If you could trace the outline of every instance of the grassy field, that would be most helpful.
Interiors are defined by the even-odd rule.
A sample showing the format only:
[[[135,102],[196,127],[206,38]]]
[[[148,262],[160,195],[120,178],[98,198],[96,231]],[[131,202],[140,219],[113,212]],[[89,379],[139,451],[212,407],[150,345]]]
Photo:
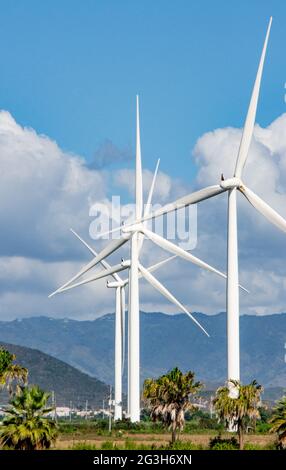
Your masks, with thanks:
[[[111,449],[128,448],[132,449],[141,448],[153,448],[168,447],[170,440],[170,433],[132,433],[128,432],[116,432],[110,436],[104,435],[99,435],[95,433],[84,433],[82,436],[76,433],[72,434],[61,434],[56,445],[57,449]],[[177,447],[189,449],[207,449],[209,446],[209,440],[218,434],[215,432],[207,432],[203,433],[190,434],[184,433],[179,436],[179,443]],[[245,437],[246,448],[251,449],[265,449],[274,447],[275,436],[267,434],[250,434]],[[222,434],[222,438],[228,439],[232,436],[228,434]]]

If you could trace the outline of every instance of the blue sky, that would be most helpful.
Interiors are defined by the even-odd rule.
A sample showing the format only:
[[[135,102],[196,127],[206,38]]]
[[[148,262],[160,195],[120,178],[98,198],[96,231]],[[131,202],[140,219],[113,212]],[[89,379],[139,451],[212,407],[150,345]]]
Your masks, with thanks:
[[[225,126],[242,126],[269,16],[274,17],[257,118],[260,124],[265,125],[285,111],[284,86],[286,79],[286,2],[265,0],[238,1],[213,0],[169,2],[159,0],[129,1],[94,0],[4,1],[0,3],[1,11],[0,38],[0,107],[11,112],[17,122],[55,139],[61,147],[91,160],[100,144],[108,139],[120,148],[134,147],[135,93],[141,94],[143,165],[153,169],[156,157],[161,157],[161,168],[170,174],[181,177],[189,182],[196,171],[191,159],[191,151],[198,137],[206,131]]]

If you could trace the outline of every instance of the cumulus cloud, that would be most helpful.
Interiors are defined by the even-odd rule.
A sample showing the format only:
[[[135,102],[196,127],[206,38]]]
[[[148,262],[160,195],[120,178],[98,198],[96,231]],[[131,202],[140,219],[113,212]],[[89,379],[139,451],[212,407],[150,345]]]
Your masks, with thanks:
[[[73,227],[88,239],[88,229],[91,222],[89,211],[96,201],[111,205],[107,188],[114,187],[119,194],[122,189],[129,191],[132,203],[134,191],[134,171],[124,168],[111,172],[88,166],[82,157],[64,152],[54,141],[45,136],[39,135],[32,129],[20,127],[8,112],[2,111],[0,115],[0,145],[1,165],[0,210],[1,221],[0,242],[0,313],[2,319],[43,314],[51,316],[82,318],[92,318],[114,310],[114,296],[112,291],[106,289],[105,280],[48,300],[47,295],[75,273],[90,255],[69,232],[69,227]],[[241,312],[261,314],[285,311],[284,303],[286,282],[286,270],[283,254],[285,250],[285,235],[281,233],[252,208],[240,194],[238,200],[240,271],[241,280],[251,291],[251,295],[241,294]],[[243,177],[246,184],[286,218],[286,115],[282,115],[266,128],[257,126]],[[193,152],[198,171],[194,182],[181,182],[159,170],[153,202],[166,203],[203,186],[218,183],[222,172],[226,178],[232,176],[241,135],[241,129],[225,128],[204,134],[198,140]],[[178,260],[166,266],[155,274],[191,311],[202,311],[210,314],[225,310],[225,284],[222,279],[199,269],[182,260]],[[198,242],[193,253],[223,271],[226,266],[226,211],[227,195],[223,194],[212,200],[205,201],[198,206]],[[177,308],[168,303],[142,279],[140,283],[140,303],[143,310],[177,312]],[[141,258],[144,265],[148,266],[170,255],[147,241],[144,245]],[[143,174],[145,201],[152,180],[153,172],[145,169]],[[110,262],[118,262],[121,256],[128,257],[128,250],[126,246],[120,253],[112,256]],[[90,241],[97,250],[106,242]]]
[[[8,112],[0,111],[0,152],[1,158],[0,213],[1,220],[0,243],[0,311],[1,319],[42,314],[49,315],[91,318],[114,310],[114,296],[105,286],[105,281],[99,282],[94,286],[90,285],[66,295],[56,297],[52,301],[47,298],[48,294],[73,275],[90,256],[86,249],[68,232],[71,226],[88,240],[89,226],[92,221],[90,210],[96,202],[101,202],[109,206],[110,202],[107,193],[108,185],[117,184],[119,191],[124,185],[124,178],[120,179],[121,170],[114,172],[102,171],[88,166],[82,157],[65,152],[53,141],[46,136],[37,134],[33,129],[21,127]],[[172,193],[172,179],[160,172],[158,188],[155,196],[159,199]],[[113,145],[107,144],[101,148],[102,158],[107,152],[110,157],[116,153]],[[144,173],[148,188],[151,181],[151,173],[147,169]],[[96,241],[97,251],[106,242]],[[123,248],[122,255],[128,257],[127,247]],[[112,258],[118,263],[119,254]]]
[[[241,295],[241,311],[245,313],[269,313],[285,311],[284,291],[286,272],[283,256],[286,244],[285,235],[272,225],[260,214],[239,193],[238,198],[238,211],[240,274],[242,280],[252,292],[249,296]],[[265,128],[256,125],[248,159],[243,174],[243,181],[248,186],[277,211],[286,219],[286,175],[285,171],[286,159],[286,115],[285,113]],[[230,128],[216,130],[205,134],[198,141],[194,150],[194,155],[198,168],[198,172],[195,184],[199,187],[218,183],[222,172],[226,178],[233,175],[242,130]],[[200,204],[199,209],[199,236],[198,253],[207,256],[212,262],[222,266],[222,259],[225,264],[226,238],[226,210],[227,196],[223,194],[213,200]]]
[[[38,135],[34,130],[20,127],[8,112],[2,111],[0,115],[0,149],[1,161],[0,212],[1,223],[0,240],[0,255],[21,256],[26,256],[38,258],[68,258],[72,256],[71,246],[67,234],[67,229],[71,226],[86,228],[89,208],[93,201],[102,198],[105,193],[104,177],[101,173],[87,169],[84,160],[79,156],[67,154],[60,149],[57,144],[45,136]]]

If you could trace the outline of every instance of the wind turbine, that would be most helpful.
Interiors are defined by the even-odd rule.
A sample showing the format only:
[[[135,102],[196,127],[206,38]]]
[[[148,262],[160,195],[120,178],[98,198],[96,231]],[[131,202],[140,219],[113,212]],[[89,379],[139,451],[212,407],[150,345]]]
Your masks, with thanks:
[[[56,294],[70,289],[76,286],[81,285],[106,276],[107,270],[103,273],[99,273],[89,278],[75,284],[72,284],[87,272],[130,240],[130,264],[124,262],[109,269],[108,275],[121,271],[129,267],[129,311],[128,318],[129,362],[128,366],[129,372],[129,384],[128,388],[129,402],[129,412],[131,421],[135,422],[140,420],[140,387],[139,352],[140,348],[139,339],[139,290],[138,283],[139,273],[144,277],[157,289],[171,301],[191,317],[196,324],[206,333],[204,329],[190,313],[185,308],[159,281],[154,279],[151,274],[146,272],[139,261],[139,253],[142,242],[142,235],[145,235],[162,248],[195,264],[200,267],[208,270],[224,278],[227,276],[211,266],[175,244],[154,233],[146,228],[143,222],[137,225],[133,223],[132,228],[129,232],[127,227],[120,227],[122,230],[122,235],[119,239],[113,240],[104,248],[87,265],[83,266],[77,274],[50,295],[50,297]],[[139,103],[137,96],[136,129],[136,157],[135,186],[136,218],[143,221],[153,217],[143,212],[142,175],[140,138],[139,113]]]
[[[105,270],[98,273],[92,279],[87,279],[79,283],[69,286],[60,292],[63,292],[88,283],[110,276],[115,277],[113,282],[107,281],[107,287],[115,289],[115,349],[115,412],[114,419],[118,420],[122,419],[122,377],[124,368],[125,346],[125,289],[129,282],[129,278],[123,279],[116,273],[114,273],[114,267],[110,266],[106,261],[100,262]],[[143,277],[154,287],[169,300],[173,302],[179,308],[190,316],[190,314],[187,309],[177,302],[170,292],[165,289],[162,285],[151,273],[157,270],[167,263],[173,260],[177,256],[171,256],[153,265],[147,269],[140,264],[139,267],[140,271],[139,275],[139,279]],[[97,256],[96,251],[71,228],[72,233],[81,241],[94,256]],[[130,262],[122,262],[123,268],[126,269],[130,266]]]
[[[114,420],[122,420],[122,377],[124,368],[125,348],[125,288],[128,283],[128,279],[124,280],[119,276],[118,272],[120,268],[116,271],[104,259],[99,263],[105,268],[105,272],[98,273],[99,279],[103,274],[103,277],[112,276],[114,280],[111,282],[107,281],[107,288],[115,288],[115,343],[114,347],[115,355],[115,363],[114,367],[115,371],[114,386],[115,405],[114,408]],[[160,161],[159,159],[156,166],[149,192],[147,202],[144,213],[147,216],[151,209],[151,205],[154,189],[156,179]],[[94,256],[98,256],[98,253],[71,228],[72,232],[81,242]],[[175,257],[171,257],[149,268],[150,272],[157,269],[167,262],[168,262]],[[142,236],[139,251],[141,250],[143,243],[143,238]],[[127,263],[124,263],[122,267],[127,268]]]
[[[242,134],[233,177],[225,180],[222,179],[218,185],[210,186],[183,197],[172,203],[166,205],[155,212],[151,212],[148,216],[137,220],[133,226],[131,225],[124,227],[123,232],[127,233],[136,230],[136,223],[138,229],[148,237],[152,239],[155,235],[142,228],[142,222],[165,214],[174,210],[183,208],[191,204],[195,204],[218,195],[224,192],[228,192],[228,225],[227,248],[227,344],[228,382],[231,396],[235,398],[238,392],[236,387],[232,385],[232,380],[239,381],[240,377],[239,321],[238,259],[237,240],[237,191],[244,195],[250,204],[267,219],[283,231],[286,232],[286,220],[282,217],[256,194],[247,187],[241,180],[243,171],[247,158],[253,134],[262,75],[266,52],[272,21],[271,16],[268,26],[260,60],[248,110]]]

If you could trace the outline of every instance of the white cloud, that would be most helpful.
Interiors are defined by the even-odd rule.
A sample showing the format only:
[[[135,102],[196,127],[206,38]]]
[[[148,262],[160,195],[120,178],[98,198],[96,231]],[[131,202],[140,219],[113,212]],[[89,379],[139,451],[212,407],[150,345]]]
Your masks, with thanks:
[[[73,227],[88,239],[89,209],[94,202],[104,201],[110,203],[106,188],[116,185],[119,193],[122,188],[133,194],[133,171],[124,168],[115,172],[98,171],[88,168],[81,157],[64,152],[46,136],[40,136],[34,130],[20,127],[8,112],[1,111],[0,116],[0,151],[1,165],[0,210],[1,223],[0,240],[0,313],[3,320],[22,316],[39,315],[80,318],[92,318],[114,310],[114,296],[112,290],[107,290],[104,281],[49,299],[48,294],[67,279],[88,259],[89,255],[69,233],[69,227]],[[286,268],[283,256],[286,244],[286,237],[264,219],[240,196],[238,207],[240,266],[241,281],[251,290],[251,295],[241,294],[241,312],[262,314],[285,311],[284,303],[286,282]],[[286,217],[286,115],[282,115],[265,129],[257,126],[243,178],[246,184]],[[220,278],[199,269],[182,260],[178,260],[154,273],[191,311],[214,313],[225,309],[225,283]],[[198,172],[192,188],[198,188],[219,182],[221,172],[226,178],[232,175],[242,130],[227,128],[207,133],[199,139],[194,151]],[[194,254],[224,271],[226,260],[226,203],[228,197],[224,194],[213,200],[205,201],[198,206],[198,244]],[[191,191],[190,186],[159,171],[153,202],[167,203]],[[140,281],[141,308],[150,311],[159,310],[171,312],[178,311],[144,281]],[[142,260],[146,267],[170,255],[147,242],[142,253]],[[144,169],[144,186],[145,198],[150,186],[153,173]],[[119,254],[113,256],[110,263],[117,262],[121,255],[128,256],[127,247]],[[100,242],[91,242],[98,249]]]
[[[104,197],[104,178],[101,173],[87,169],[84,160],[80,157],[63,152],[58,145],[47,137],[38,135],[34,130],[20,127],[8,112],[2,111],[0,115],[0,147],[1,163],[0,212],[1,226],[0,237],[1,255],[31,256],[40,258],[47,257],[66,257],[71,256],[70,243],[66,232],[71,225],[83,228],[87,226],[87,217],[89,206],[96,199]]]
[[[285,262],[283,255],[286,245],[285,235],[272,225],[251,206],[247,202],[242,195],[238,195],[239,248],[240,258],[240,277],[251,291],[250,296],[241,296],[241,311],[245,313],[269,313],[285,311],[285,293],[284,289],[286,276]],[[249,156],[243,174],[243,181],[254,191],[283,216],[286,218],[286,114],[277,119],[266,128],[255,127],[254,137],[250,150]],[[206,134],[199,139],[194,150],[195,157],[199,169],[195,185],[202,186],[218,183],[222,172],[226,178],[233,175],[235,163],[241,135],[241,130],[227,128],[218,130]],[[226,247],[226,209],[227,195],[222,195],[215,201],[207,201],[199,206],[200,223],[199,228],[199,242],[198,251],[220,267],[221,261],[226,259],[225,255]]]

